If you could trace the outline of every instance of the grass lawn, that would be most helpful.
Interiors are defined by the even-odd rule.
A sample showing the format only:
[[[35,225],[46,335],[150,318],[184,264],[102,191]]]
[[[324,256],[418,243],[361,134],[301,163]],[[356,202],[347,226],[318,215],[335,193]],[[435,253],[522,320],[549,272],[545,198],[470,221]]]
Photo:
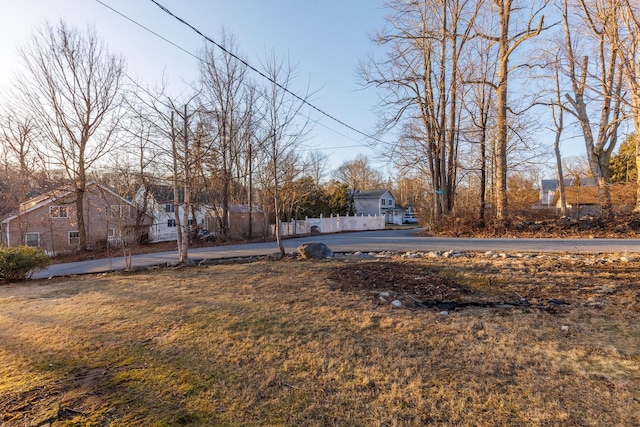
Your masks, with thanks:
[[[559,425],[640,425],[640,261],[612,262],[598,256],[489,259],[478,255],[456,258],[379,259],[311,261],[291,259],[217,265],[35,281],[0,286],[0,426],[270,426]],[[403,303],[402,309],[389,304],[394,298]]]

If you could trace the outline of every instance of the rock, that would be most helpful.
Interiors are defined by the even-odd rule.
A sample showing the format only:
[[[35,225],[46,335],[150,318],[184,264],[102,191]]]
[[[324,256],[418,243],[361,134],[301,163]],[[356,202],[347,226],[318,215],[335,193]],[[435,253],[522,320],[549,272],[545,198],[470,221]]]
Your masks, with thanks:
[[[333,252],[326,244],[319,242],[311,242],[300,245],[297,249],[301,256],[305,259],[324,259],[333,257]]]
[[[548,300],[548,303],[556,305],[570,305],[570,303],[566,301],[561,299],[557,299],[553,298]]]
[[[402,302],[398,300],[395,300],[391,302],[391,304],[393,307],[400,308],[403,306]]]
[[[447,311],[442,311],[438,313],[439,315],[444,316],[448,316],[449,312]]]
[[[561,330],[566,332],[569,331],[569,326],[567,325],[563,325],[561,328]]]
[[[390,292],[381,292],[379,295],[380,297],[385,298],[389,298],[391,296]]]

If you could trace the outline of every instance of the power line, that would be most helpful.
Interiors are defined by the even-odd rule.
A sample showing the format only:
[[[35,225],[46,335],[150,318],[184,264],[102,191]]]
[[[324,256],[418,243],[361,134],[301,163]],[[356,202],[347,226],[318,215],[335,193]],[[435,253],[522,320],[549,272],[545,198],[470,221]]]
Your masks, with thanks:
[[[214,45],[259,75],[286,92],[287,93],[321,114],[339,124],[369,139],[378,141],[378,139],[359,130],[351,126],[308,101],[285,87],[261,71],[251,65],[246,61],[232,53],[209,37],[207,36],[194,26],[185,20],[176,15],[167,8],[155,0],[149,0],[166,13],[181,23],[189,28],[210,43]]]
[[[296,98],[321,114],[349,129],[367,138],[377,142],[384,142],[377,138],[367,134],[345,123],[299,96],[272,79],[267,75],[252,66],[247,62],[233,54],[184,20],[178,17],[165,7],[154,0],[150,0],[165,12],[183,24],[187,26],[203,38],[234,58],[250,69]],[[202,58],[146,26],[100,0],[95,1],[133,24],[171,45],[200,62],[205,62]],[[355,146],[338,147],[343,148],[362,147],[362,143],[328,126],[321,124],[318,120],[314,120],[315,123],[359,144]],[[368,144],[363,145],[368,147]],[[128,78],[133,81],[131,77]]]

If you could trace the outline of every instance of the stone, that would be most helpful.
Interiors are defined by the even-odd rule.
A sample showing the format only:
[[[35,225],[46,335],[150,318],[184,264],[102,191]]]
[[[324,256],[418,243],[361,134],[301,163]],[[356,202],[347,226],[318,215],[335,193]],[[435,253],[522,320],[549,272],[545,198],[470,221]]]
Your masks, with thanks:
[[[397,308],[401,308],[403,304],[402,303],[402,302],[398,300],[395,300],[391,302],[391,304],[392,306]]]
[[[323,259],[332,258],[334,254],[332,250],[325,244],[321,242],[308,242],[310,243],[305,243],[299,246],[297,249],[302,258],[307,259]]]

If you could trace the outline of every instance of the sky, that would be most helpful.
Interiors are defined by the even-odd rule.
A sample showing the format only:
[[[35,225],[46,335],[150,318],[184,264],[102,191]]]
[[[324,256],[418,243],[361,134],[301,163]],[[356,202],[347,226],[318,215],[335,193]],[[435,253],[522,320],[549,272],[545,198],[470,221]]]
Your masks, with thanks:
[[[376,50],[368,36],[384,24],[383,0],[158,0],[167,8],[215,41],[220,41],[223,30],[234,37],[240,54],[255,68],[260,68],[265,57],[273,52],[280,58],[288,58],[297,68],[297,93],[312,92],[311,104],[365,134],[371,134],[376,122],[375,105],[378,99],[375,90],[364,88],[357,74],[357,62]],[[150,0],[13,0],[4,6],[0,20],[0,88],[5,87],[20,70],[21,61],[17,53],[18,48],[28,43],[30,35],[47,21],[55,25],[60,20],[83,30],[89,25],[95,27],[98,37],[105,42],[112,53],[122,54],[127,62],[127,74],[148,86],[158,85],[164,79],[168,81],[171,89],[180,92],[198,79],[198,64],[195,58],[130,21],[124,15],[191,53],[196,54],[205,43],[202,37],[163,11]],[[377,151],[369,146],[365,137],[317,112],[309,109],[310,118],[316,122],[302,151],[319,150],[329,157],[329,168],[332,169],[362,153],[375,161]]]

